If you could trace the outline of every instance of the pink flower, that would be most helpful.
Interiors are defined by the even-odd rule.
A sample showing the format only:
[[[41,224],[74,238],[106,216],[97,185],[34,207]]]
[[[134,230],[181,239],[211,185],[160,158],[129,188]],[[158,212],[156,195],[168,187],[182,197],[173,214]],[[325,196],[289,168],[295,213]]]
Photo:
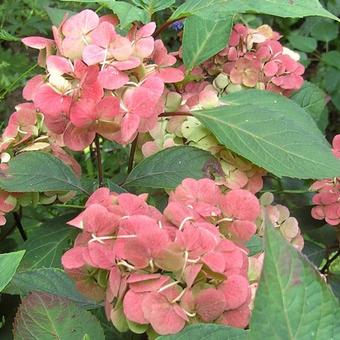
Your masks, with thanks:
[[[81,58],[84,47],[90,42],[90,34],[99,24],[99,17],[94,11],[90,10],[85,10],[66,20],[61,27],[61,31],[64,37],[61,46],[63,53],[63,55],[74,60]]]
[[[130,142],[134,139],[138,132],[145,132],[153,128],[156,124],[158,116],[163,110],[163,106],[161,102],[161,98],[164,88],[164,83],[160,78],[151,76],[143,81],[142,84],[134,88],[128,88],[125,92],[122,98],[122,107],[123,113],[121,121],[121,131],[111,138],[123,144],[126,144]]]
[[[247,87],[255,87],[257,83],[260,79],[261,65],[259,61],[255,59],[247,59],[246,57],[238,59],[230,73],[230,80],[235,84],[242,84]]]
[[[105,137],[109,137],[113,133],[119,130],[119,126],[115,119],[120,113],[119,99],[113,96],[109,96],[97,101],[86,97],[77,102],[71,107],[70,114],[70,119],[71,123],[69,123],[64,133],[64,142],[70,149],[78,151],[82,150],[93,142],[96,134],[97,133]]]
[[[53,47],[55,46],[55,42],[53,40],[42,37],[34,36],[30,36],[32,37],[27,37],[22,39],[22,42],[27,46],[39,50],[38,63],[40,66],[44,67],[46,64],[46,58],[48,58],[52,53]]]
[[[168,53],[163,41],[159,39],[155,41],[155,46],[152,57],[153,60],[157,66],[155,70],[152,74],[154,74],[161,78],[165,83],[174,83],[182,81],[184,78],[184,73],[180,69],[172,67],[176,62],[176,57]]]

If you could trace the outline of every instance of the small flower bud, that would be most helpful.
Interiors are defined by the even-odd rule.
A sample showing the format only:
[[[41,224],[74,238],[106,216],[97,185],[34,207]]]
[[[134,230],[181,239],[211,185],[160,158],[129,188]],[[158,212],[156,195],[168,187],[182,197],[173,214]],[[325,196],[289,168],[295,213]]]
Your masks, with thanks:
[[[217,89],[225,89],[228,85],[230,82],[228,75],[224,73],[220,73],[214,80],[213,82],[213,86]]]

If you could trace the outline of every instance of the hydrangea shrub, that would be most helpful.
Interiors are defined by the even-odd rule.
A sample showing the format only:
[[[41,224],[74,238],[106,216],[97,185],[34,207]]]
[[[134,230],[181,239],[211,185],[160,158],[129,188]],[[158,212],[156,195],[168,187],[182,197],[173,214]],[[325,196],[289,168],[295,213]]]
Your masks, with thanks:
[[[10,212],[23,233],[20,214],[27,206],[78,209],[77,213],[67,217],[67,241],[60,262],[63,271],[52,268],[40,268],[46,273],[20,269],[7,289],[9,293],[32,292],[19,308],[14,325],[14,337],[18,339],[44,338],[34,325],[27,323],[30,308],[35,314],[44,306],[46,310],[70,305],[70,311],[90,307],[106,314],[98,319],[88,311],[80,311],[89,324],[74,323],[64,324],[55,315],[47,322],[58,325],[63,340],[73,327],[82,340],[88,338],[88,328],[100,339],[105,339],[99,321],[114,332],[132,332],[151,339],[194,332],[201,327],[203,333],[215,328],[225,338],[236,333],[253,338],[268,335],[269,323],[259,321],[266,298],[265,289],[278,282],[277,291],[283,300],[280,312],[290,314],[283,321],[280,338],[284,338],[285,329],[291,329],[291,338],[307,336],[315,324],[302,311],[301,324],[305,334],[292,326],[299,307],[292,304],[290,313],[284,309],[291,296],[280,284],[286,280],[302,305],[310,295],[323,296],[325,305],[314,305],[322,317],[315,331],[331,339],[340,326],[335,317],[340,312],[335,298],[326,283],[328,262],[321,269],[322,277],[303,256],[304,245],[310,247],[310,240],[292,211],[284,203],[281,196],[295,191],[283,188],[283,175],[304,179],[306,197],[312,204],[311,217],[340,229],[340,134],[334,137],[331,149],[310,114],[293,98],[303,88],[305,68],[299,54],[281,43],[282,35],[267,24],[252,27],[236,19],[248,11],[293,17],[316,15],[337,19],[314,0],[315,8],[303,0],[285,4],[290,10],[285,14],[276,12],[275,3],[249,1],[236,9],[226,1],[186,1],[161,25],[156,25],[155,14],[174,7],[175,1],[144,1],[101,3],[106,9],[102,16],[90,8],[71,15],[67,13],[59,24],[52,27],[50,37],[32,36],[21,39],[27,47],[37,49],[40,72],[27,82],[22,93],[24,101],[17,105],[1,135],[0,144],[0,225],[6,225]],[[103,157],[108,160],[111,150],[130,150],[129,162],[122,165],[124,176],[122,182],[116,183],[106,176],[112,169],[103,169]],[[272,296],[268,321],[275,317],[275,305],[280,306],[280,296]],[[179,45],[175,49],[164,36],[167,29],[172,30]],[[55,281],[59,294],[47,283],[56,275],[68,289],[60,289],[61,281]],[[85,178],[93,169],[92,160],[97,162],[98,178]],[[326,327],[327,313],[333,308],[334,316]],[[139,187],[130,184],[135,179],[145,179]],[[192,159],[193,150],[199,151],[203,157]],[[210,18],[211,10],[220,12],[215,19]],[[22,267],[29,253],[29,240]],[[292,167],[300,159],[301,167]],[[257,156],[247,158],[247,151]],[[28,275],[25,282],[19,275]],[[274,272],[275,265],[281,268]]]

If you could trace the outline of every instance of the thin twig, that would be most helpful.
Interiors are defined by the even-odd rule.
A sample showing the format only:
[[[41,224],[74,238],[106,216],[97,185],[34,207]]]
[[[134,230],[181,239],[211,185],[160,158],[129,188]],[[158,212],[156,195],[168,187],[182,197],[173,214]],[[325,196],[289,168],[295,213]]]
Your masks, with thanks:
[[[128,174],[132,171],[133,167],[135,151],[136,151],[138,139],[138,133],[137,135],[133,141],[131,145],[130,153],[129,157],[128,166]]]
[[[23,240],[25,241],[27,240],[27,236],[25,231],[21,222],[21,220],[20,216],[18,212],[13,212],[13,214],[16,226],[18,229]]]
[[[168,21],[167,21],[160,26],[155,32],[153,36],[155,37],[153,38],[156,38],[165,30],[173,23],[177,21],[179,21],[183,19],[184,19],[184,17],[180,17],[180,18],[175,19]]]
[[[192,113],[188,112],[164,112],[160,114],[159,117],[165,117],[182,116],[193,116]]]
[[[102,187],[104,184],[103,170],[102,163],[101,155],[100,146],[99,136],[97,134],[95,138],[96,153],[97,163],[98,179],[98,183],[99,187]]]
[[[340,255],[340,248],[332,257],[327,260],[325,264],[320,270],[321,273],[324,274],[327,272],[328,272],[330,266]]]

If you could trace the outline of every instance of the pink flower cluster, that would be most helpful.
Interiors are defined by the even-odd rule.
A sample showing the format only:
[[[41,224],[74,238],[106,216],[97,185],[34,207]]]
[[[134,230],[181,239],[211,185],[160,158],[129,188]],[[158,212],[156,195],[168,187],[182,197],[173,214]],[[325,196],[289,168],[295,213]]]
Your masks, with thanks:
[[[298,62],[299,58],[298,54],[282,46],[279,40],[281,36],[266,25],[261,26],[256,29],[251,29],[241,24],[236,24],[233,28],[229,42],[227,47],[217,55],[203,64],[204,69],[211,75],[221,74],[215,85],[222,84],[221,89],[226,88],[230,80],[231,85],[229,91],[235,89],[235,85],[250,88],[257,88],[279,93],[285,95],[289,95],[294,91],[299,90],[303,84],[303,77],[304,69],[303,65]],[[229,76],[223,80],[222,74]]]
[[[16,111],[10,116],[8,124],[0,138],[0,172],[5,175],[8,168],[8,163],[12,157],[22,152],[37,151],[41,151],[50,153],[61,160],[66,164],[72,168],[76,175],[81,176],[81,168],[74,158],[65,151],[52,136],[48,136],[44,130],[43,125],[43,116],[35,110],[34,104],[30,103],[23,103],[16,106]],[[58,198],[59,201],[65,202],[74,196],[74,193],[38,193],[10,193],[0,190],[0,226],[6,224],[5,214],[14,210],[18,205],[25,206],[39,202],[43,204],[51,204]]]
[[[313,197],[313,202],[316,206],[312,208],[312,211],[311,211],[313,218],[320,220],[324,219],[328,224],[336,226],[340,224],[340,177],[335,177],[335,178],[320,180],[313,183],[310,189],[317,192]],[[340,133],[334,137],[333,142],[333,152],[334,156],[340,159]]]
[[[97,134],[122,144],[129,144],[139,132],[147,132],[155,126],[159,114],[163,112],[164,102],[163,97],[164,85],[181,81],[184,77],[183,71],[172,67],[176,62],[176,58],[168,52],[160,39],[155,41],[152,36],[157,26],[152,22],[140,28],[133,26],[125,38],[116,32],[117,20],[112,16],[99,17],[96,13],[90,10],[85,10],[60,23],[60,27],[53,27],[54,40],[38,37],[30,37],[22,39],[26,45],[40,50],[39,63],[46,68],[46,74],[36,76],[28,82],[23,92],[24,99],[33,102],[35,106],[44,116],[44,122],[49,130],[63,140],[64,144],[72,150],[79,151],[91,144]]]
[[[244,328],[249,323],[250,311],[249,306],[251,294],[247,277],[248,263],[246,243],[254,234],[256,230],[255,220],[260,215],[260,206],[256,196],[245,190],[232,190],[224,195],[212,180],[206,179],[199,180],[187,179],[170,194],[169,202],[163,214],[146,203],[147,195],[115,194],[104,188],[97,190],[87,201],[85,211],[68,223],[82,230],[76,240],[73,248],[66,252],[62,258],[63,267],[75,280],[79,290],[97,300],[105,299],[106,313],[116,327],[122,331],[139,326],[145,331],[151,328],[160,335],[178,333],[186,324],[200,322],[214,322]]]

